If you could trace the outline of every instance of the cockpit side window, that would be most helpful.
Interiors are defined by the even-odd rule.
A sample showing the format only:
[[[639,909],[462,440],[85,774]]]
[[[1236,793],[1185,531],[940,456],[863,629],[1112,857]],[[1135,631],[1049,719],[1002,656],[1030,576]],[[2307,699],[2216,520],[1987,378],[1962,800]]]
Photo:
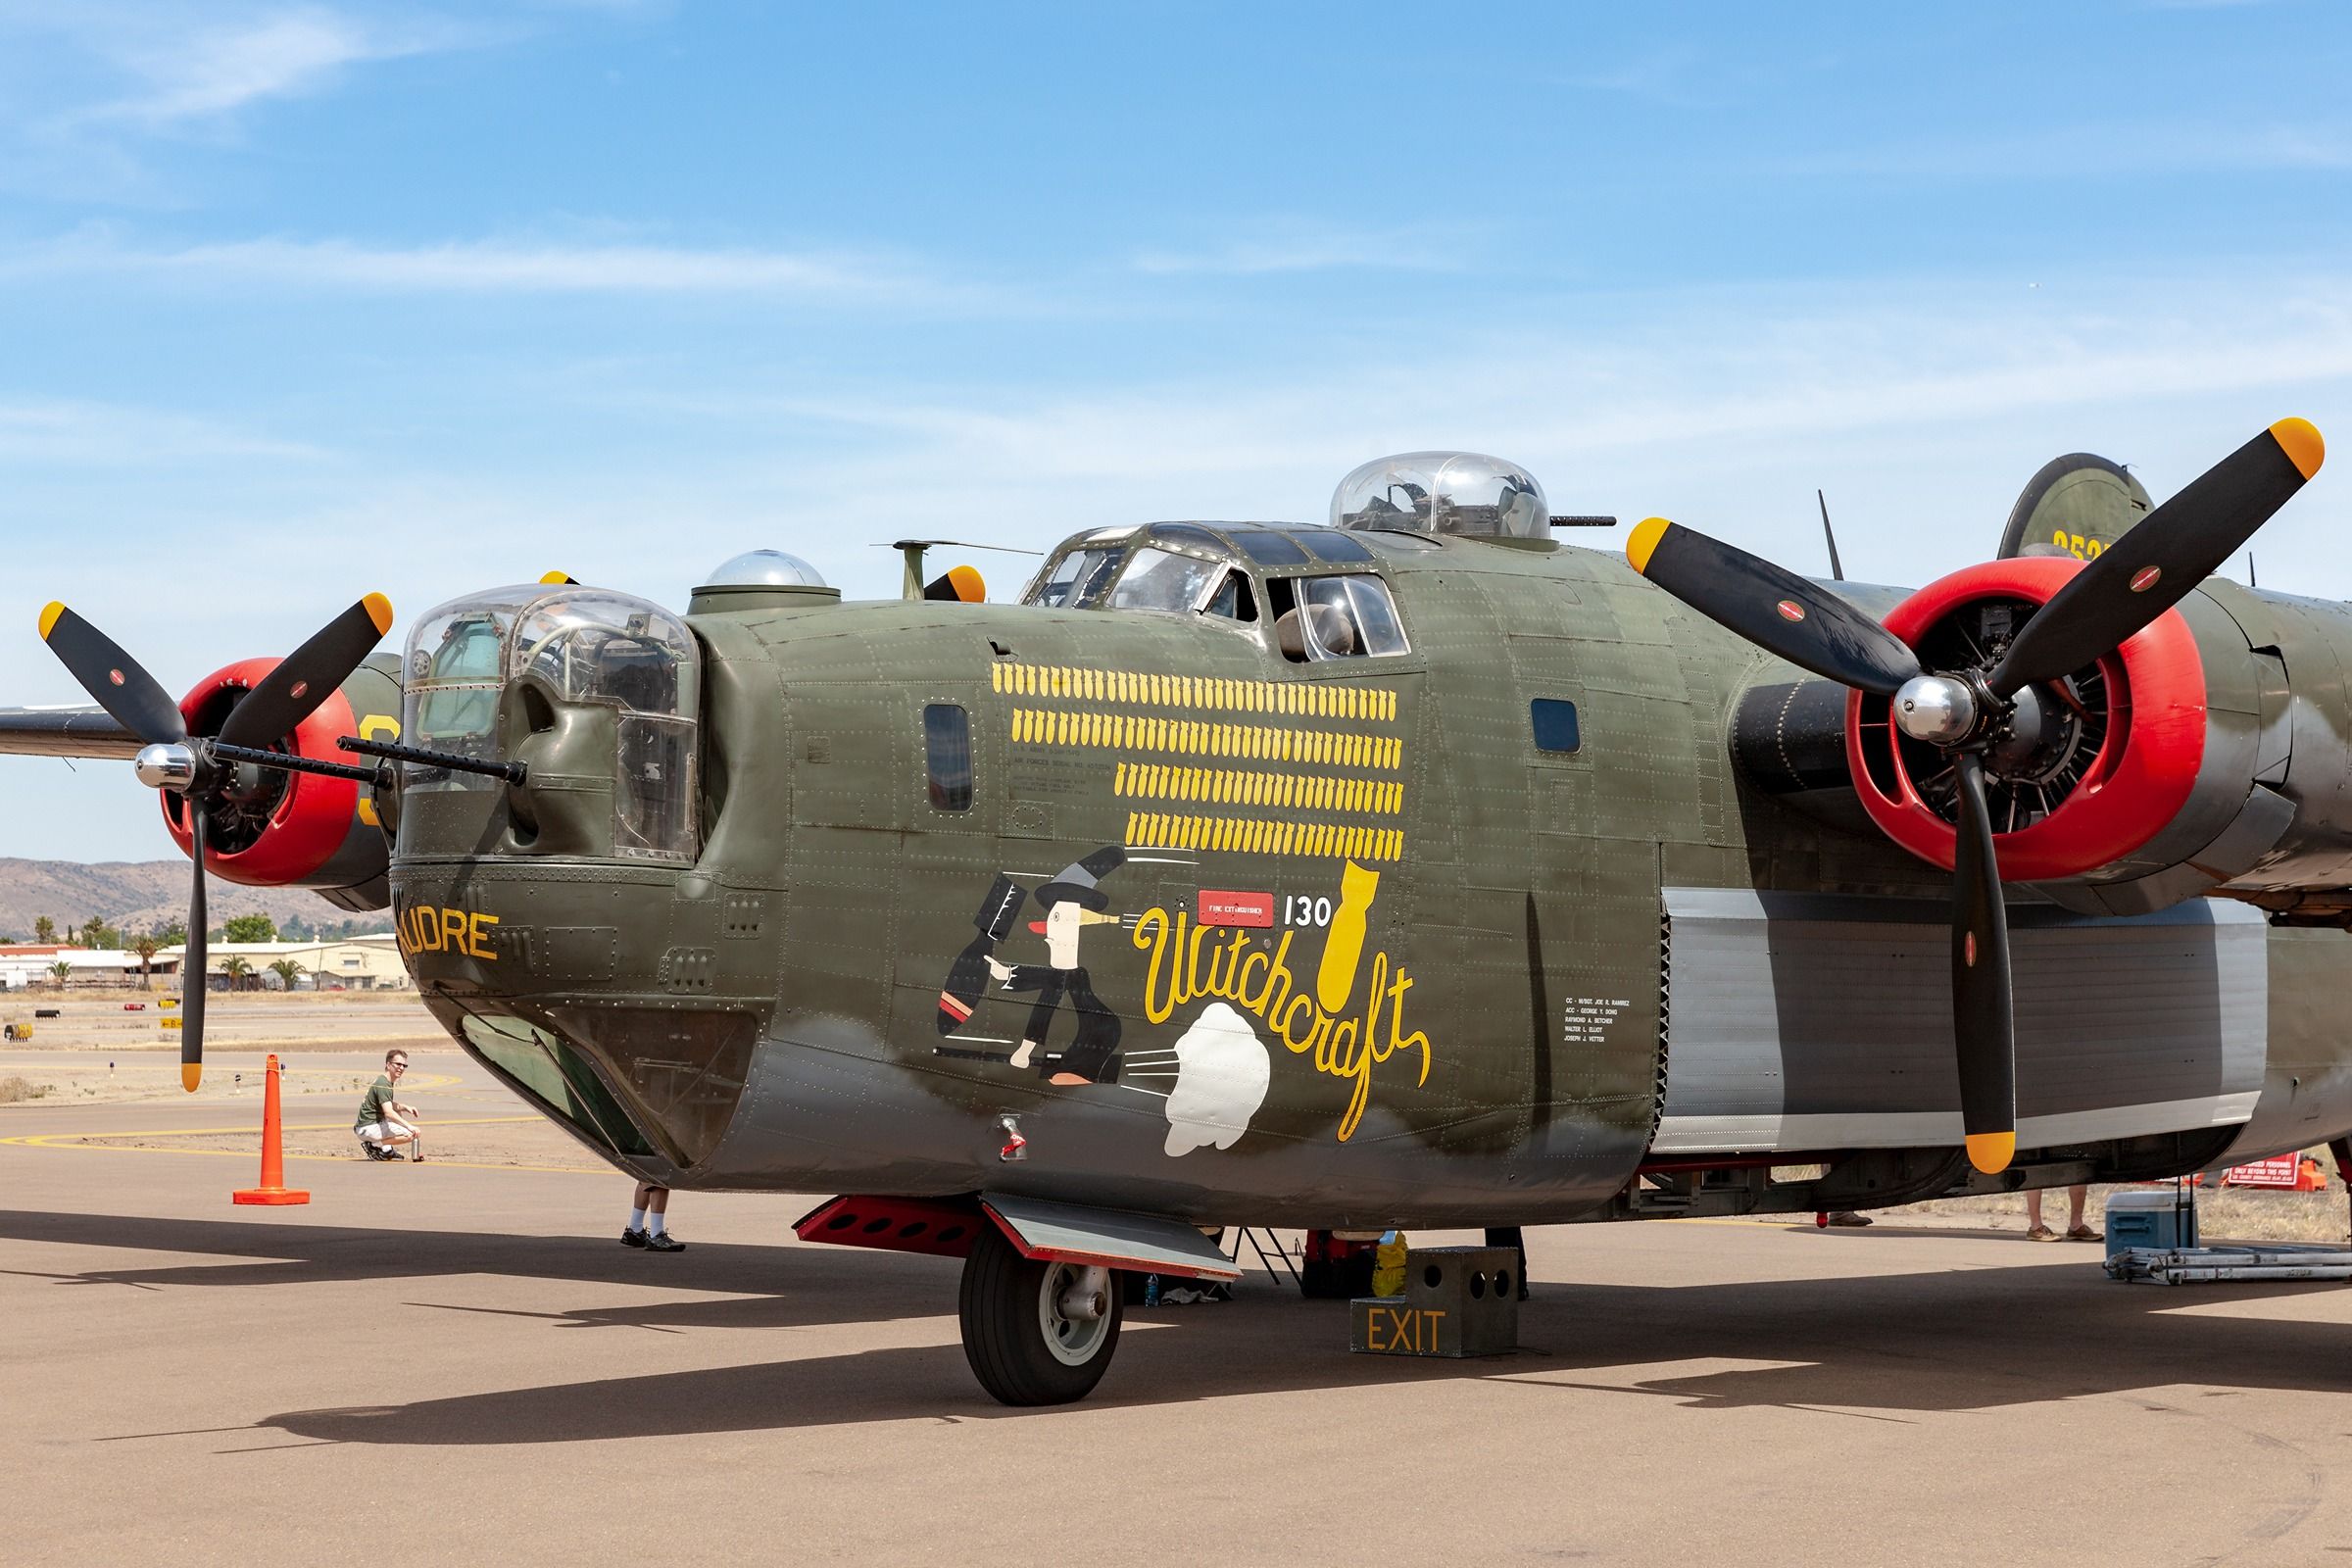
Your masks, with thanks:
[[[1237,569],[1229,569],[1210,597],[1202,612],[1244,623],[1254,623],[1257,619],[1256,607],[1248,577]]]
[[[1356,574],[1330,580],[1346,584],[1358,630],[1360,651],[1369,656],[1380,657],[1406,653],[1408,646],[1387,584],[1376,576]]]
[[[1276,615],[1277,645],[1285,658],[1296,662],[1364,657],[1384,657],[1406,653],[1409,647],[1386,583],[1375,575],[1355,573],[1313,578],[1278,579],[1268,584]]]

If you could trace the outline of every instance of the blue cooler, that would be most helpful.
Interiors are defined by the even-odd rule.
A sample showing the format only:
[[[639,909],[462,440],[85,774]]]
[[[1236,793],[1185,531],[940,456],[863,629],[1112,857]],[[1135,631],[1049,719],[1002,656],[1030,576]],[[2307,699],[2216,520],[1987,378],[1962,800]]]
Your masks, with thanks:
[[[2167,1250],[2192,1249],[2198,1246],[2196,1200],[2193,1190],[2183,1202],[2177,1202],[2175,1192],[2166,1190],[2121,1190],[2109,1196],[2105,1207],[2106,1254],[2111,1258],[2126,1249],[2140,1248]]]

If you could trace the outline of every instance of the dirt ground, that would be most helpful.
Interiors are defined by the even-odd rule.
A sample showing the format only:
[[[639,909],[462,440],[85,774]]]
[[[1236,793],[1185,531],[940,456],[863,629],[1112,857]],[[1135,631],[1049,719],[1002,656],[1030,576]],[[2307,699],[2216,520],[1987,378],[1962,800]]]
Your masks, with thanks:
[[[207,998],[206,1044],[207,1054],[314,1048],[384,1050],[396,1045],[446,1040],[414,992],[216,992]],[[9,1044],[6,1051],[100,1051],[114,1056],[178,1052],[178,1032],[165,1024],[178,1017],[179,990],[159,985],[154,990],[105,988],[60,994],[40,991],[0,993],[0,1022],[32,1029],[31,1041]],[[36,1017],[36,1013],[55,1009],[61,1017]]]
[[[2203,1241],[2345,1242],[2352,1209],[2341,1182],[2332,1182],[2327,1191],[2312,1193],[2229,1188],[2201,1191],[2198,1200],[2200,1236]],[[2028,1225],[2026,1196],[2019,1194],[1993,1198],[1953,1199],[1872,1211],[1875,1222],[1894,1225],[1942,1224],[2024,1233]],[[2146,1187],[2092,1186],[2085,1206],[2086,1224],[2103,1231],[2106,1200],[2118,1191],[2147,1191]],[[2069,1204],[2063,1188],[2043,1192],[2044,1223],[2065,1230]],[[2322,1149],[2313,1152],[2331,1173],[2332,1161]]]

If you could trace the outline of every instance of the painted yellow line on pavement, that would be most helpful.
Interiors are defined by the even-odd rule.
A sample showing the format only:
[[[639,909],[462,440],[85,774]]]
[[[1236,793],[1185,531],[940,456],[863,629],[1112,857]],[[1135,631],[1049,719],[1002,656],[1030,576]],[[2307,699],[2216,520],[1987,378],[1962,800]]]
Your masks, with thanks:
[[[30,1147],[57,1147],[55,1140],[152,1137],[191,1137],[258,1133],[259,1129],[248,1123],[229,1127],[216,1127],[32,1134],[0,1139],[0,1144],[13,1144]],[[544,1120],[541,1116],[525,1114],[499,1117],[435,1119],[427,1127],[536,1122]],[[350,1122],[337,1122],[310,1124],[282,1124],[282,1132],[338,1131],[350,1130]]]
[[[32,1134],[0,1139],[0,1145],[91,1152],[138,1153],[253,1159],[252,1151],[154,1148],[88,1142],[94,1139],[175,1138],[246,1134],[258,1131],[250,1126],[237,1127]],[[602,1175],[616,1174],[612,1168],[465,1161],[429,1157],[425,1162],[444,1168]],[[535,1115],[447,1119],[432,1122],[426,1128],[540,1122],[546,1118]],[[347,1156],[289,1152],[282,1157],[289,1162],[351,1163]],[[348,1122],[299,1124],[283,1128],[286,1132],[348,1131]]]

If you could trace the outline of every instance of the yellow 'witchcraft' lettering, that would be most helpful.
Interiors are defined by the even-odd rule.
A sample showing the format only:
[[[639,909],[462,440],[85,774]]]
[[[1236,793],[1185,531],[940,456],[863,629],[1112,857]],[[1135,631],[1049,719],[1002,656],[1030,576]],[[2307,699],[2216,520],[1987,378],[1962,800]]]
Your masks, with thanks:
[[[1270,953],[1259,947],[1250,929],[1195,926],[1186,911],[1154,906],[1140,915],[1131,940],[1148,955],[1144,999],[1146,1017],[1163,1024],[1185,1004],[1209,997],[1229,1001],[1267,1024],[1290,1053],[1309,1057],[1317,1072],[1350,1083],[1350,1097],[1336,1133],[1342,1143],[1351,1138],[1367,1108],[1374,1070],[1400,1052],[1420,1054],[1418,1085],[1427,1084],[1433,1051],[1427,1033],[1404,1027],[1404,1002],[1415,981],[1383,951],[1373,953],[1359,1016],[1350,1010],[1355,992],[1353,961],[1317,981],[1323,997],[1299,988],[1288,962],[1295,932],[1285,930]],[[1336,998],[1342,1017],[1324,1009],[1323,1000]],[[1374,874],[1356,866],[1359,879]]]

